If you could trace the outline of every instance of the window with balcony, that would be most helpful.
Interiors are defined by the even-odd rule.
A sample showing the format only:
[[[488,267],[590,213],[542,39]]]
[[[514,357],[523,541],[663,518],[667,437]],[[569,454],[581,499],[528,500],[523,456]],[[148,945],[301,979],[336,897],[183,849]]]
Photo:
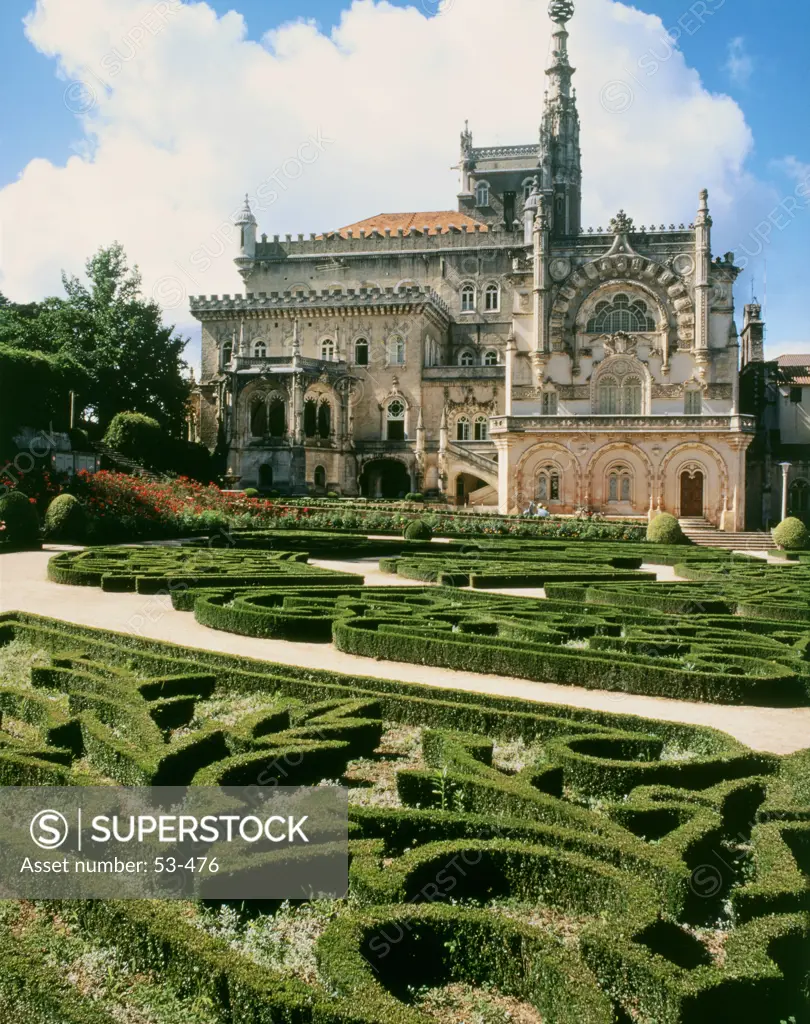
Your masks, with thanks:
[[[542,414],[545,416],[553,416],[557,415],[558,407],[558,397],[556,392],[544,392],[542,396]]]
[[[484,359],[484,366],[497,366],[499,363],[499,358],[497,350],[490,350],[485,354]]]
[[[460,353],[458,361],[460,366],[471,366],[475,365],[475,358],[474,353],[469,350],[465,350]]]
[[[541,502],[560,502],[560,475],[558,469],[552,464],[542,468],[538,476],[537,491],[537,500]]]
[[[228,341],[222,346],[221,368],[226,368],[230,363],[232,358],[233,348],[232,342]]]
[[[389,358],[389,364],[394,365],[404,365],[406,353],[405,348],[405,340],[399,336],[395,336],[390,339],[388,344]]]
[[[684,413],[687,415],[700,415],[702,412],[702,392],[696,389],[692,389],[685,392],[684,401]]]
[[[643,386],[640,378],[633,375],[620,378],[609,374],[599,380],[597,388],[597,405],[598,413],[602,415],[638,415],[642,414],[643,396]]]
[[[317,430],[317,406],[314,399],[309,398],[304,401],[304,413],[303,420],[305,437],[310,438],[315,437]]]
[[[608,478],[608,502],[632,502],[632,474],[629,468],[625,466],[616,466],[610,472]]]
[[[479,441],[488,441],[488,419],[484,416],[479,416],[475,419],[474,426],[474,440]]]
[[[587,333],[597,334],[623,332],[630,333],[656,331],[655,321],[650,313],[647,303],[639,299],[632,300],[625,294],[620,293],[615,296],[612,302],[603,300],[596,304],[594,315],[587,323]]]
[[[470,441],[470,421],[466,416],[462,416],[457,420],[456,429],[456,437],[457,441]]]
[[[319,437],[325,440],[329,438],[331,433],[331,404],[325,399],[319,403],[317,414],[317,432]]]
[[[355,355],[354,361],[356,365],[363,366],[367,366],[369,362],[369,343],[367,339],[362,338],[355,341],[354,351]]]
[[[331,339],[327,339],[321,342],[321,361],[334,361],[335,357],[335,344]]]
[[[276,438],[283,437],[286,431],[286,408],[284,400],[279,396],[271,399],[268,414],[268,425],[270,436]]]
[[[398,399],[392,399],[388,404],[386,412],[386,439],[392,441],[400,441],[405,440],[405,422],[406,408],[404,403]]]
[[[263,437],[268,433],[267,424],[267,407],[264,399],[257,399],[251,407],[250,417],[251,433],[252,437]]]
[[[254,345],[253,354],[255,358],[262,358],[262,359],[267,357],[267,347],[265,341],[257,341]]]

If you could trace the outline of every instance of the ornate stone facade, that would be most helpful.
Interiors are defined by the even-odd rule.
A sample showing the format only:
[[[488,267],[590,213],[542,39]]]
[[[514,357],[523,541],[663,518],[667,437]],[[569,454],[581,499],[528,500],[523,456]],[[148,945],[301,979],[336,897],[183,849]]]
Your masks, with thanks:
[[[558,0],[550,6],[555,38],[540,139],[533,145],[475,148],[467,126],[461,136],[459,210],[424,214],[384,214],[323,236],[256,238],[256,222],[246,199],[237,264],[247,289],[245,295],[193,299],[192,310],[203,328],[203,371],[196,431],[203,442],[227,445],[229,473],[238,484],[292,493],[395,494],[416,489],[515,512],[538,497],[554,511],[570,512],[582,504],[614,514],[703,516],[726,530],[741,530],[745,519],[745,450],[754,434],[754,420],[739,411],[739,349],[731,289],[739,272],[730,253],[712,260],[708,194],[702,191],[693,225],[639,226],[622,210],[605,230],[582,229],[579,127],[567,46],[571,2]]]

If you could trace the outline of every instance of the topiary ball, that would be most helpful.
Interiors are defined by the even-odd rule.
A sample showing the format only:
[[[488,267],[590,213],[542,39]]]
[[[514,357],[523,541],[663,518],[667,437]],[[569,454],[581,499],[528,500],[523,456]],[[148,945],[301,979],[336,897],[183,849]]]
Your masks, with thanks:
[[[808,547],[808,530],[802,521],[794,517],[788,517],[772,530],[773,541],[781,548],[788,550],[802,550]]]
[[[86,509],[78,499],[70,494],[62,494],[53,499],[48,508],[45,515],[45,534],[48,539],[53,540],[77,543],[81,543],[86,539],[88,522]]]
[[[243,490],[243,495],[248,498],[256,498],[260,496],[260,492],[256,488],[248,487]]]
[[[675,517],[667,513],[659,513],[648,525],[646,537],[647,542],[674,545],[683,543],[685,538],[679,522]]]
[[[432,540],[433,532],[430,526],[422,520],[414,520],[408,524],[404,532],[405,539],[409,541],[427,541]]]
[[[39,547],[39,522],[35,503],[26,495],[16,490],[0,497],[0,524],[4,524],[0,529],[0,542],[5,546],[21,549]]]

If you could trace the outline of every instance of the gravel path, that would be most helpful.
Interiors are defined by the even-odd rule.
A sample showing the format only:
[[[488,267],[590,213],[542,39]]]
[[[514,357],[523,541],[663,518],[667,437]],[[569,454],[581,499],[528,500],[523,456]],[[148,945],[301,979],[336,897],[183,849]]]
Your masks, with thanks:
[[[213,630],[198,624],[190,613],[173,611],[168,597],[150,597],[134,594],[109,594],[92,587],[71,587],[46,581],[46,564],[54,551],[65,549],[55,547],[39,552],[0,555],[0,611],[24,611],[89,626],[123,632],[194,647],[304,667],[418,683],[424,685],[511,696],[542,703],[573,706],[714,727],[723,730],[754,749],[783,754],[810,747],[810,708],[793,709],[723,706],[624,694],[402,663],[388,662],[342,653],[327,645],[249,638]],[[396,578],[379,572],[373,559],[356,562],[320,562],[330,568],[367,569],[367,582],[374,585],[397,585]],[[530,596],[542,596],[542,591],[522,591]]]

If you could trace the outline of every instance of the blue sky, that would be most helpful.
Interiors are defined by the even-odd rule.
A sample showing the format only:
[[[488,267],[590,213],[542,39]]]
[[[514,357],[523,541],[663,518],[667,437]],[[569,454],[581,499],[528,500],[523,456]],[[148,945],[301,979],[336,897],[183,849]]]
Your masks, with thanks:
[[[810,200],[794,196],[798,183],[810,177],[810,137],[807,112],[810,107],[810,81],[805,54],[810,33],[810,5],[781,0],[638,0],[638,10],[659,16],[670,31],[681,32],[677,44],[688,67],[697,71],[705,91],[731,96],[741,109],[754,141],[744,165],[752,195],[737,183],[736,202],[745,214],[717,218],[713,248],[718,255],[728,249],[751,254],[736,294],[739,306],[751,296],[751,280],[761,300],[767,259],[767,306],[770,345],[810,349],[810,333],[804,308],[805,278],[810,246]],[[22,19],[34,7],[34,0],[4,0],[0,12],[0,86],[3,96],[13,98],[0,108],[0,189],[16,181],[32,160],[41,158],[61,169],[72,154],[88,154],[86,124],[65,103],[66,79],[57,75],[57,60],[40,52],[24,33]],[[220,17],[235,8],[246,20],[248,39],[259,42],[267,32],[290,20],[312,19],[327,36],[347,5],[336,0],[233,0],[207,0]],[[634,89],[646,89],[643,73],[629,61],[623,64],[620,78],[635,82]],[[710,161],[711,138],[703,138],[688,160],[695,165]],[[385,203],[391,208],[414,208],[401,188]],[[585,164],[586,209],[588,189],[599,176],[599,168]],[[661,209],[660,220],[683,220],[690,211]],[[413,5],[425,15],[435,13],[435,0],[414,0]],[[420,132],[420,118],[432,117],[425,107],[408,123],[413,131]],[[335,214],[338,222],[350,221],[360,208],[348,208]],[[575,19],[571,24],[573,54],[581,27]],[[211,282],[206,291],[224,291],[231,282]],[[451,181],[443,205],[453,206],[455,190]],[[3,224],[4,249],[13,226]],[[75,11],[81,11],[86,0],[71,0]],[[139,262],[149,264],[148,255],[136,253]],[[588,134],[590,124],[583,114],[583,133]],[[623,204],[632,213],[633,194]],[[386,82],[375,82],[374,89],[386,90]],[[492,126],[481,124],[481,136]],[[489,6],[498,19],[498,5]],[[391,45],[391,40],[379,39],[382,46]],[[49,225],[39,226],[44,238]]]

